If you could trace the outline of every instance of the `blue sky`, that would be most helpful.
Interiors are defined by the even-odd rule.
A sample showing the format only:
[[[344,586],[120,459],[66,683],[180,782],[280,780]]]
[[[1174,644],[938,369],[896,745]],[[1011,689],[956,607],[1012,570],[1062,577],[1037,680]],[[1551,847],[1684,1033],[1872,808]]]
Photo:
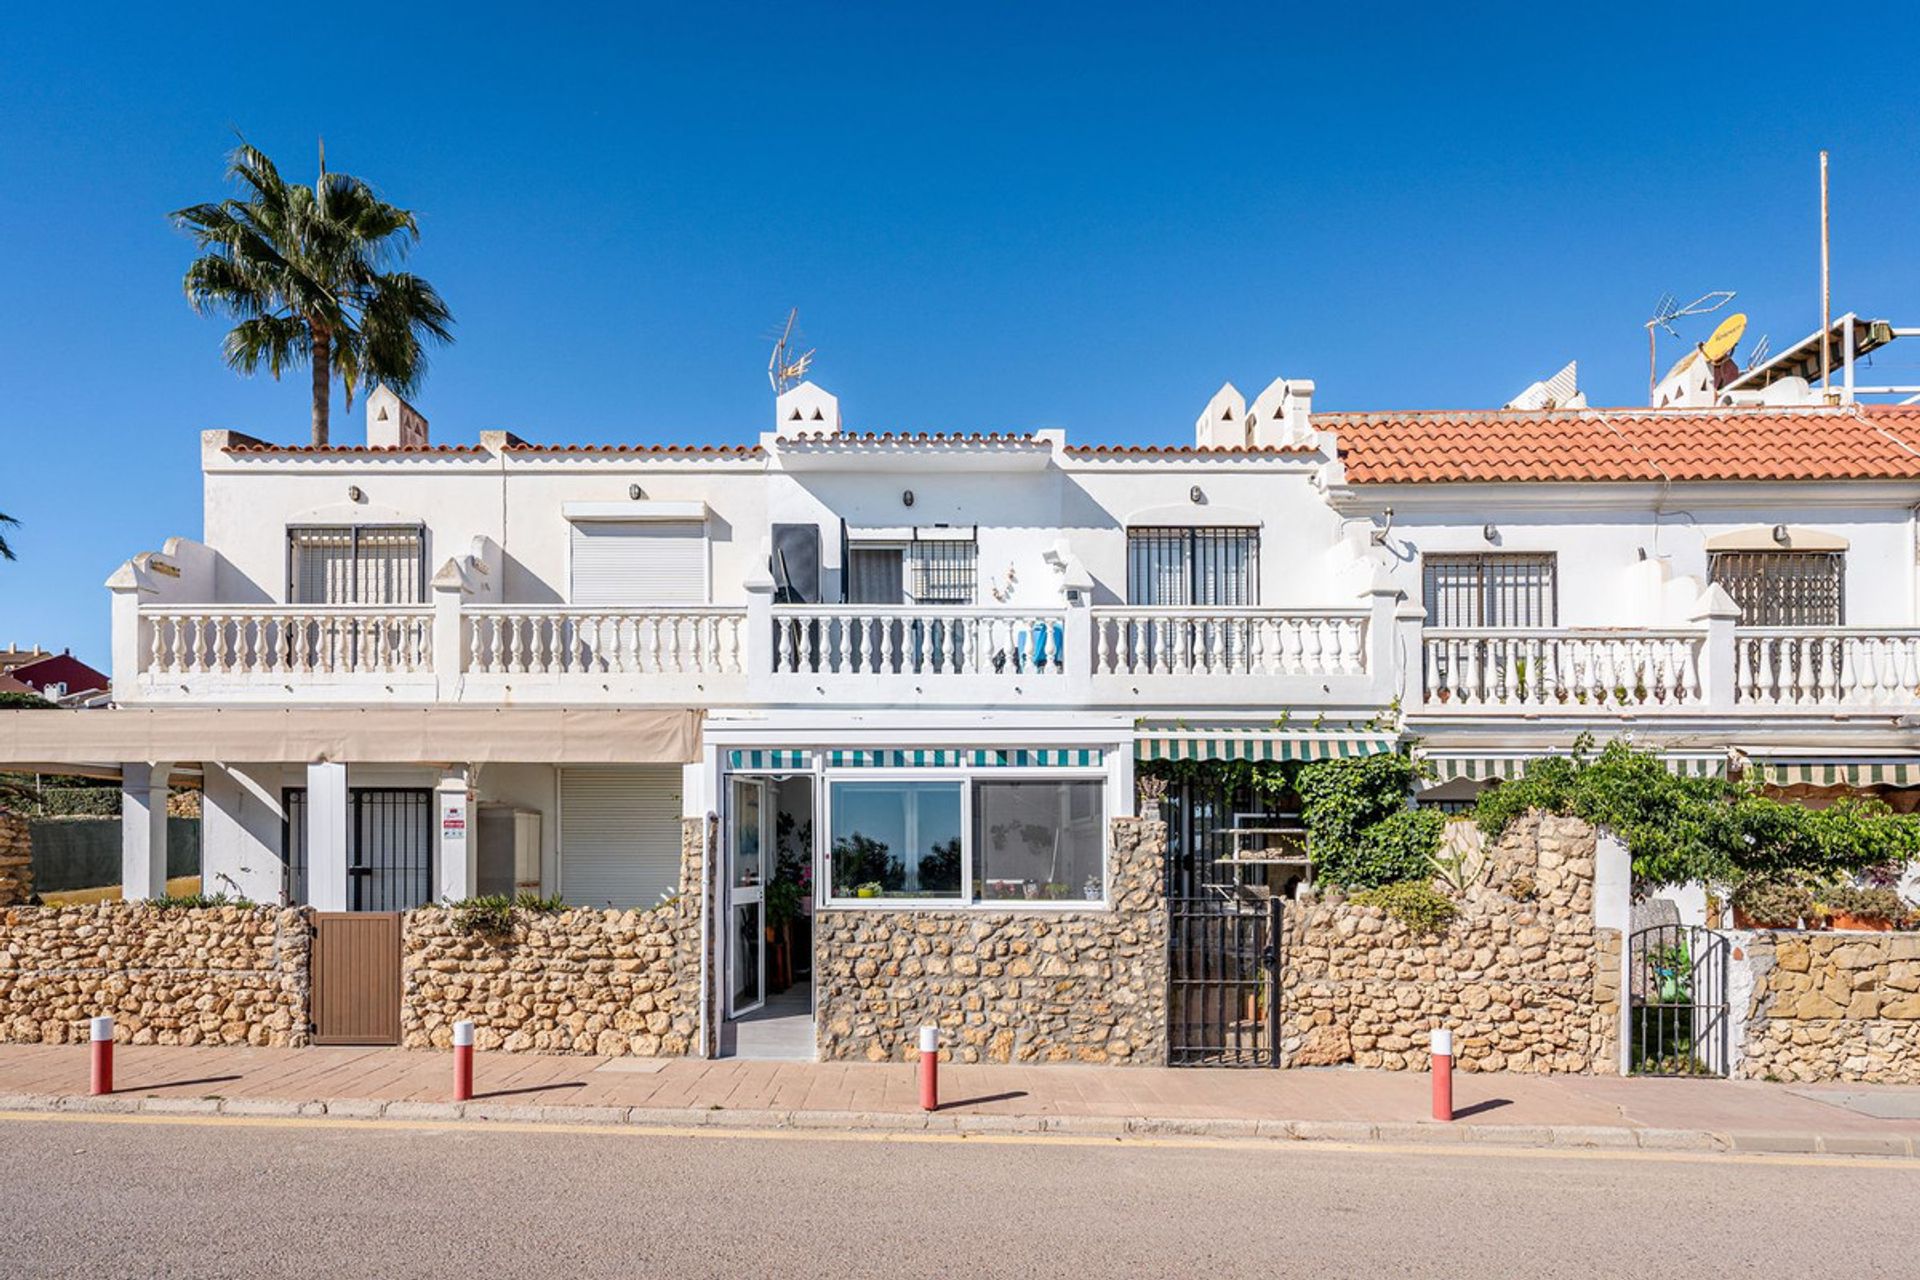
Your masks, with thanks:
[[[167,210],[222,194],[221,162],[237,127],[304,179],[322,134],[332,163],[419,212],[424,240],[412,263],[450,300],[459,330],[417,399],[443,441],[502,426],[534,439],[741,441],[770,423],[766,335],[796,304],[823,383],[857,429],[1065,428],[1080,441],[1184,441],[1207,395],[1229,378],[1251,395],[1275,375],[1314,378],[1326,409],[1491,406],[1576,356],[1596,404],[1644,400],[1646,318],[1657,295],[1729,288],[1777,346],[1817,326],[1816,150],[1833,150],[1836,305],[1914,323],[1920,271],[1920,100],[1903,59],[1920,23],[1891,6],[1865,32],[1783,6],[1398,6],[628,6],[599,14],[479,3],[444,9],[281,6],[189,23],[152,6],[39,6],[10,18],[0,53],[0,247],[11,303],[0,312],[0,497],[20,562],[0,565],[0,639],[64,646],[106,665],[108,573],[127,556],[201,529],[196,433],[215,426],[291,441],[306,434],[305,380],[237,379],[218,360],[219,322],[192,316],[178,290],[190,247],[164,221]],[[360,432],[336,402],[336,439]]]

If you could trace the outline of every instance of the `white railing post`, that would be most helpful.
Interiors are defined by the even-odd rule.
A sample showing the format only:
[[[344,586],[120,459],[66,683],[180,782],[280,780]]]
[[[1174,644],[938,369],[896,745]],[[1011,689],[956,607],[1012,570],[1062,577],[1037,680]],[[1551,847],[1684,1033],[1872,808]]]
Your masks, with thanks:
[[[1070,583],[1065,590],[1065,610],[1060,659],[1066,685],[1066,700],[1070,705],[1087,706],[1093,702],[1094,653],[1093,649],[1094,635],[1090,605],[1091,587],[1089,583],[1081,587]]]
[[[463,603],[465,580],[455,564],[449,562],[432,580],[431,660],[438,698],[449,699],[456,693],[465,667]]]
[[[141,632],[142,622],[139,608],[142,590],[137,571],[132,564],[123,564],[106,582],[111,595],[111,687],[114,700],[123,703],[137,700],[139,696],[139,680],[145,648]]]
[[[1736,629],[1741,611],[1723,587],[1716,584],[1708,588],[1702,595],[1691,620],[1705,625],[1706,636],[1702,649],[1699,677],[1704,710],[1720,714],[1733,714],[1739,694],[1736,682]]]
[[[763,570],[757,573],[750,572],[744,586],[746,592],[745,637],[739,649],[744,669],[748,701],[753,702],[772,701],[775,687],[775,632],[772,605],[775,583],[770,573]]]

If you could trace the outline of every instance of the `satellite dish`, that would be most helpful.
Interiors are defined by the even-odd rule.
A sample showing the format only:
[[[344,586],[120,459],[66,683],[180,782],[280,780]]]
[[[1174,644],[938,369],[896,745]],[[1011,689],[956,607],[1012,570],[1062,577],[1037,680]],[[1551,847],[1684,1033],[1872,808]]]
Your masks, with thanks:
[[[1723,320],[1702,346],[1702,353],[1709,362],[1717,363],[1729,355],[1742,337],[1747,325],[1747,316],[1743,313],[1736,313]]]

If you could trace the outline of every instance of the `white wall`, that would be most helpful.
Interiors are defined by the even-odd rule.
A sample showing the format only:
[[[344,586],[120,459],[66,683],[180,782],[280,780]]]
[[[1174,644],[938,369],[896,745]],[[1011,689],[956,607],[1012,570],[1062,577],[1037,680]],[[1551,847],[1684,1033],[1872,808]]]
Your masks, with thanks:
[[[202,886],[208,894],[223,893],[269,904],[283,901],[285,867],[282,850],[282,787],[305,785],[304,770],[291,770],[279,765],[207,764],[205,768],[202,814]]]

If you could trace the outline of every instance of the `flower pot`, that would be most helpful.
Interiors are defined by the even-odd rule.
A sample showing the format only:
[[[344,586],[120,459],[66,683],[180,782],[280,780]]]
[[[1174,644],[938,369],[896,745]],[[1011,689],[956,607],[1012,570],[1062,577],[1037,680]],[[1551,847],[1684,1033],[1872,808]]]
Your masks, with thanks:
[[[1830,918],[1831,929],[1846,930],[1884,932],[1893,931],[1893,921],[1854,916],[1844,912],[1834,912]]]
[[[1753,929],[1761,927],[1755,923],[1745,910],[1738,906],[1731,907],[1733,926],[1738,929]]]

